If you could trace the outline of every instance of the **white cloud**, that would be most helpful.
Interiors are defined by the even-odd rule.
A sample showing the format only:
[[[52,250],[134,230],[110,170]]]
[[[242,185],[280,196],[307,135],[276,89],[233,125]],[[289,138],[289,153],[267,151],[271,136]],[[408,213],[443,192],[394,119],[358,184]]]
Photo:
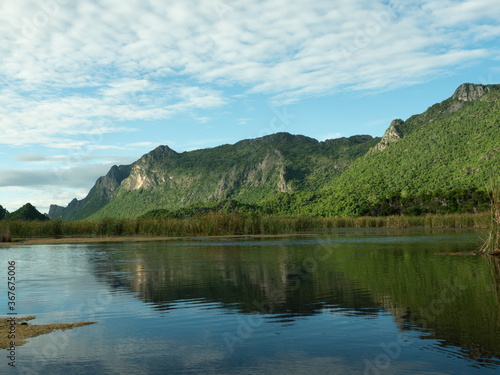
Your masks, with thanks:
[[[498,19],[498,14],[500,14],[500,3],[489,0],[468,0],[464,1],[448,0],[442,1],[426,1],[423,7],[435,21],[440,21],[440,24],[446,26],[458,26],[460,27],[467,26],[467,23],[480,21],[483,22],[494,21]]]
[[[205,85],[241,84],[251,92],[271,94],[276,100],[293,101],[306,96],[326,94],[344,88],[359,90],[387,88],[419,81],[440,70],[471,60],[487,56],[488,52],[466,44],[473,38],[488,38],[499,35],[494,15],[500,13],[500,5],[487,0],[447,1],[423,1],[420,8],[405,0],[393,1],[391,5],[366,0],[328,1],[275,0],[263,2],[234,1],[229,7],[217,7],[212,0],[200,1],[174,0],[167,3],[133,0],[125,4],[117,0],[88,1],[75,5],[64,0],[51,0],[43,3],[21,0],[4,7],[0,17],[7,42],[0,46],[0,70],[10,90],[2,95],[1,106],[14,98],[14,104],[7,108],[8,114],[18,113],[30,127],[36,128],[34,112],[44,115],[54,133],[75,131],[86,132],[94,123],[93,118],[100,117],[119,120],[167,118],[180,111],[221,106],[227,102],[221,93]],[[92,88],[87,94],[67,95],[62,91],[68,88]],[[25,134],[16,132],[3,142],[10,142]],[[120,131],[120,127],[110,126],[107,131]]]
[[[153,86],[142,86],[143,80],[132,83],[115,83],[100,90],[96,96],[77,94],[57,97],[53,94],[45,97],[36,92],[25,95],[16,92],[11,88],[0,90],[0,129],[2,133],[0,143],[11,145],[42,144],[57,149],[61,144],[67,147],[91,143],[97,148],[103,147],[95,144],[95,139],[100,139],[103,134],[134,130],[118,123],[126,121],[166,119],[177,113],[200,108],[206,109],[223,105],[226,101],[219,92],[212,89],[193,86],[179,86],[165,89],[155,97],[149,89]],[[86,135],[88,139],[75,141],[72,137]]]
[[[250,121],[253,119],[249,118],[241,118],[237,120],[239,126],[240,125],[245,125]]]

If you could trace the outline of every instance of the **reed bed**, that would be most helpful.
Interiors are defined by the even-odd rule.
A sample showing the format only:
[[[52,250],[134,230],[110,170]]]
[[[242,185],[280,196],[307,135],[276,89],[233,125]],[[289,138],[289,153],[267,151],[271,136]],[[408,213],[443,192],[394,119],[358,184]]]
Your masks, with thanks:
[[[5,224],[0,222],[0,242],[11,242],[12,240],[10,229],[10,227],[9,226]]]
[[[263,235],[323,231],[338,228],[392,228],[390,229],[417,227],[422,228],[487,228],[489,223],[489,213],[415,216],[361,217],[335,217],[329,218],[307,217],[279,217],[274,215],[214,212],[184,219],[164,218],[148,219],[144,218],[128,219],[103,218],[98,220],[76,221],[53,220],[49,221],[8,221],[0,222],[0,235],[2,239],[21,238],[94,237],[127,236],[141,235],[146,236],[164,236],[169,237],[200,236],[249,235]]]

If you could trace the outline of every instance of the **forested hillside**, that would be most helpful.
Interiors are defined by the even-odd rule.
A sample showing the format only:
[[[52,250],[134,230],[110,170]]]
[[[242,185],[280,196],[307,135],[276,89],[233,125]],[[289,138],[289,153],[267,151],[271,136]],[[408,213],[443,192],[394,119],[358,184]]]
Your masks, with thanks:
[[[162,213],[176,216],[175,212],[192,212],[192,209],[176,211],[185,207],[213,210],[220,201],[237,201],[229,205],[229,209],[259,211],[283,215],[334,216],[443,213],[450,212],[477,212],[487,208],[488,198],[485,188],[498,172],[500,143],[500,85],[485,85],[462,84],[450,98],[432,106],[426,112],[411,117],[405,121],[399,119],[392,122],[382,138],[373,138],[367,135],[329,140],[322,142],[304,136],[281,133],[208,149],[178,153],[166,146],[161,146],[142,157],[130,166],[113,167],[106,177],[101,177],[85,199],[72,201],[67,208],[52,206],[49,216],[70,219],[96,218],[108,216],[125,218],[140,216],[154,209],[153,216]]]

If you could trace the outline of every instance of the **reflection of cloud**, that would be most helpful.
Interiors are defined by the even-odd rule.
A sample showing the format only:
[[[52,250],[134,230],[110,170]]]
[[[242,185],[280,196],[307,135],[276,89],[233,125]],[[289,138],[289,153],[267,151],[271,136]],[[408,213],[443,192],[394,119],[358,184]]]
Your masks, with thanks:
[[[322,356],[312,357],[310,352],[288,351],[286,352],[278,352],[273,356],[257,358],[256,364],[247,370],[246,374],[275,374],[279,375],[292,374],[302,375],[319,374],[354,374],[352,367],[345,363],[345,358],[333,356]]]

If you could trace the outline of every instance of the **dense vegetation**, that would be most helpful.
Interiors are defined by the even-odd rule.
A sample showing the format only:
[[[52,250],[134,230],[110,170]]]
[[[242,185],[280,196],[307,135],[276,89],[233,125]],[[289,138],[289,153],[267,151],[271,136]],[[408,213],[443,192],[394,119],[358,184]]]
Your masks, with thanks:
[[[49,214],[52,218],[75,219],[99,219],[105,217],[134,218],[156,209],[155,215],[185,215],[186,211],[175,211],[196,204],[201,211],[231,198],[248,207],[238,207],[242,211],[253,211],[257,206],[262,213],[328,217],[343,216],[415,215],[433,213],[475,212],[486,210],[485,186],[498,169],[500,144],[500,85],[487,86],[464,84],[448,99],[431,107],[424,113],[403,120],[394,120],[382,139],[363,136],[335,139],[322,142],[303,136],[281,133],[208,149],[178,153],[162,145],[129,166],[113,167],[106,176],[101,177],[85,199],[72,201],[66,208],[53,206]]]
[[[87,197],[81,201],[74,200],[66,208],[51,206],[50,218],[77,219],[91,218],[95,219],[107,216],[125,218],[137,217],[151,210],[158,209],[174,210],[198,202],[210,203],[226,199],[234,199],[249,204],[255,204],[280,192],[305,191],[315,191],[339,176],[354,160],[367,153],[380,139],[369,136],[356,136],[319,142],[314,139],[303,136],[296,136],[286,133],[279,133],[256,139],[242,141],[232,145],[225,145],[214,148],[178,153],[165,146],[161,146],[141,158],[130,167],[113,167],[107,176],[100,178]],[[119,168],[122,172],[116,173]]]
[[[134,219],[122,219],[105,217],[100,219],[79,221],[57,219],[49,220],[29,204],[12,214],[7,215],[8,219],[0,220],[0,242],[9,242],[15,238],[79,236],[89,237],[151,235],[160,236],[210,236],[233,235],[260,235],[320,231],[336,228],[403,228],[412,227],[435,228],[487,228],[489,216],[487,211],[479,214],[473,213],[484,204],[485,192],[471,190],[459,190],[440,195],[424,195],[402,198],[399,193],[367,207],[365,216],[336,218],[318,217],[294,214],[299,209],[289,204],[294,201],[291,194],[283,193],[279,197],[260,205],[246,204],[230,199],[208,204],[197,203],[175,210],[153,210]],[[307,208],[307,201],[301,201]],[[278,201],[282,205],[274,205]]]
[[[330,201],[330,212],[337,215],[359,213],[368,205],[389,196],[395,192],[400,192],[403,197],[441,190],[445,192],[455,189],[484,188],[498,171],[500,143],[500,91],[494,90],[476,100],[465,103],[449,100],[436,107],[432,107],[426,113],[409,119],[399,129],[403,135],[401,139],[388,145],[383,151],[370,153],[354,162],[352,166],[326,189],[331,195],[331,200],[325,192],[323,201]],[[454,111],[454,105],[461,105],[460,109]]]
[[[45,238],[70,236],[89,237],[124,236],[172,236],[176,237],[191,236],[257,235],[280,234],[329,230],[335,228],[406,228],[410,227],[433,228],[487,228],[489,217],[488,213],[478,214],[462,214],[411,216],[364,217],[328,218],[302,217],[284,217],[259,213],[225,212],[218,212],[214,211],[183,218],[166,217],[125,219],[103,218],[97,220],[75,221],[64,221],[60,219],[45,221],[27,221],[23,220],[7,221],[0,221],[0,232],[8,233],[8,239],[41,237]]]
[[[28,203],[23,206],[14,212],[10,213],[0,205],[0,220],[18,220],[35,221],[35,220],[42,221],[46,221],[50,219],[38,211],[34,206]]]

